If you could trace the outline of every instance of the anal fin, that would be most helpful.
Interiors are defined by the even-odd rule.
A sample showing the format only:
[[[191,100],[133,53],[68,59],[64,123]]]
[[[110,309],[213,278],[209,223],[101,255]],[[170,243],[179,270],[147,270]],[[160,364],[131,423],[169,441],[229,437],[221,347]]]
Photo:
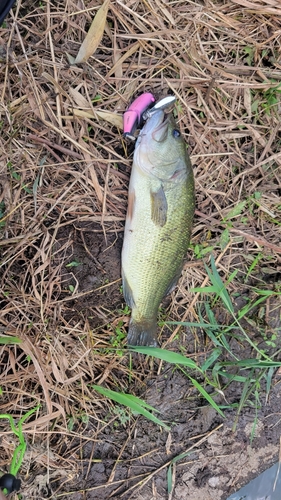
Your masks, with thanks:
[[[164,296],[165,297],[171,293],[175,288],[176,287],[182,272],[182,267],[184,266],[181,266],[181,267],[177,272],[173,278],[168,285],[166,290]]]
[[[134,298],[133,297],[133,293],[131,288],[128,282],[123,270],[122,271],[122,280],[123,294],[126,302],[129,307],[132,308],[135,306]]]

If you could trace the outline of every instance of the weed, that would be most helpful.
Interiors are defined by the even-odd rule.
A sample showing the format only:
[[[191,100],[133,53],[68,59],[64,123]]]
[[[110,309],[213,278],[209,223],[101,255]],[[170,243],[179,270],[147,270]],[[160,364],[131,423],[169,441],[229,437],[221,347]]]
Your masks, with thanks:
[[[217,270],[213,257],[211,255],[211,269],[205,266],[212,285],[193,289],[193,291],[213,295],[209,301],[205,299],[204,304],[204,312],[199,308],[199,315],[200,323],[182,322],[168,322],[168,324],[174,324],[203,329],[213,343],[215,347],[201,367],[197,366],[192,360],[181,360],[182,356],[178,354],[151,348],[136,348],[137,352],[154,355],[168,362],[186,366],[191,369],[196,369],[198,373],[204,376],[206,383],[214,387],[217,391],[221,392],[234,381],[242,383],[243,389],[234,424],[235,429],[238,417],[243,407],[247,404],[252,404],[249,398],[254,395],[254,406],[259,402],[259,396],[261,380],[265,380],[267,388],[267,394],[269,393],[273,370],[281,366],[281,362],[274,360],[280,351],[275,351],[271,358],[267,351],[258,347],[257,343],[251,340],[241,323],[242,318],[252,324],[249,313],[263,303],[268,297],[281,295],[279,291],[252,289],[255,293],[254,299],[249,299],[243,307],[236,312],[230,296]],[[229,341],[230,337],[235,337],[240,342],[247,342],[256,354],[256,358],[240,360],[232,351]],[[213,310],[218,301],[222,303],[232,319],[229,325],[219,325]],[[216,407],[214,400],[190,374],[185,373],[206,400],[222,415],[221,408]],[[273,331],[269,336],[260,328],[261,335],[268,347],[276,348],[277,331]],[[220,361],[221,356],[226,349],[232,361]],[[228,285],[233,279],[238,271],[234,271],[227,280]],[[248,279],[251,272],[247,272]],[[222,380],[224,385],[221,387]]]
[[[75,260],[65,265],[66,269],[67,268],[77,267],[84,264],[80,262],[79,262]]]
[[[181,368],[183,366],[202,373],[202,369],[199,368],[194,361],[180,354],[170,351],[159,348],[149,347],[131,347],[131,350],[143,354],[150,355],[172,364],[178,365],[183,372],[190,380],[194,386],[199,392],[211,405],[220,415],[224,417],[222,410],[220,408],[212,398],[206,391],[201,384],[187,373]]]
[[[133,413],[137,415],[140,414],[144,416],[153,422],[163,427],[167,430],[170,428],[163,422],[156,417],[151,413],[152,411],[160,413],[156,409],[149,405],[143,400],[133,395],[116,392],[102,387],[101,386],[93,385],[92,388],[101,394],[118,403],[127,407],[131,409]]]
[[[191,245],[191,249],[192,249],[197,259],[201,259],[208,254],[210,254],[214,249],[214,247],[204,243],[202,244]]]
[[[116,349],[116,354],[120,356],[123,356],[123,342],[127,335],[125,330],[123,326],[123,321],[119,321],[118,324],[115,329],[114,336],[111,337],[110,342],[113,348]]]
[[[86,425],[87,425],[89,421],[89,417],[87,414],[83,413],[75,415],[70,415],[67,421],[67,427],[68,431],[72,432],[73,431],[76,424],[80,422]]]
[[[252,273],[258,264],[261,259],[262,259],[263,255],[260,251],[253,260],[247,272],[245,277],[244,282],[247,283],[249,277]]]
[[[254,60],[255,48],[251,46],[245,46],[243,50],[246,55],[245,60],[248,66],[252,66],[253,60]]]
[[[266,115],[270,115],[272,111],[276,111],[277,106],[280,102],[281,84],[274,80],[271,80],[271,83],[276,83],[277,85],[261,93],[259,91],[258,93],[254,92],[252,93],[253,99],[251,109],[254,114],[258,114],[260,107],[265,111]]]
[[[263,96],[265,101],[261,104],[265,111],[268,116],[270,113],[272,108],[276,108],[277,105],[280,101],[281,88],[281,84],[279,83],[276,87],[268,89],[268,90],[264,92]]]
[[[24,457],[26,449],[26,443],[22,429],[22,426],[25,421],[40,408],[40,405],[30,410],[22,416],[19,420],[17,425],[15,424],[14,419],[10,414],[0,414],[0,419],[7,419],[9,422],[11,430],[19,440],[19,444],[16,448],[13,454],[13,457],[10,468],[10,473],[16,476],[22,464]]]
[[[101,95],[97,94],[96,95],[91,101],[93,104],[97,104],[101,102],[102,100],[102,99]]]
[[[117,310],[119,314],[125,315],[129,315],[131,314],[131,310],[129,306],[125,304],[126,305],[122,306],[122,309],[119,309]]]
[[[3,336],[0,336],[0,345],[3,344],[7,345],[8,344],[17,344],[21,343],[21,339],[17,337],[13,337],[11,336],[7,337]]]
[[[120,407],[118,406],[114,406],[112,410],[112,413],[118,417],[118,419],[123,427],[127,427],[125,426],[130,422],[132,414],[127,408]],[[118,426],[118,424],[119,423],[115,422],[116,425],[114,426]]]
[[[14,168],[11,162],[7,162],[7,167],[11,175],[11,177],[20,183],[21,181],[21,176]],[[24,184],[20,187],[28,194],[32,194],[32,190],[29,188],[27,184]]]

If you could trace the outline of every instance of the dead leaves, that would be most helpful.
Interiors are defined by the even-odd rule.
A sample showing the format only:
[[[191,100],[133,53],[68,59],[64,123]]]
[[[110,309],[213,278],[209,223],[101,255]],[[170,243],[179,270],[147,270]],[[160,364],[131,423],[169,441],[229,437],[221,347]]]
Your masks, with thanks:
[[[246,0],[231,0],[235,3],[242,6],[242,7],[250,10],[254,10],[255,13],[264,14],[277,15],[281,15],[280,0],[250,0],[252,1]]]
[[[84,40],[74,61],[74,64],[77,64],[85,62],[93,55],[97,48],[103,36],[110,0],[105,0],[103,4],[97,12],[95,17],[87,34]]]
[[[86,36],[75,59],[71,60],[69,54],[68,57],[72,64],[77,64],[85,62],[92,56],[98,47],[102,38],[105,29],[106,21],[110,0],[105,0],[103,4],[97,12]],[[100,110],[93,111],[89,106],[88,101],[75,89],[69,89],[70,94],[80,109],[73,109],[73,114],[80,117],[87,118],[98,118],[106,121],[118,128],[122,129],[122,117],[112,112]],[[138,48],[139,44],[138,43],[130,50],[133,52]]]
[[[99,119],[103,120],[120,129],[122,129],[123,123],[122,116],[117,114],[113,112],[101,110],[93,110],[85,97],[76,89],[69,88],[69,92],[76,105],[79,109],[75,107],[72,108],[73,115],[82,118],[95,119]]]
[[[120,129],[122,129],[123,124],[123,120],[121,116],[115,113],[109,111],[97,110],[93,112],[92,110],[86,111],[79,109],[74,108],[72,111],[73,111],[73,115],[81,118],[96,119],[98,118],[103,120]]]

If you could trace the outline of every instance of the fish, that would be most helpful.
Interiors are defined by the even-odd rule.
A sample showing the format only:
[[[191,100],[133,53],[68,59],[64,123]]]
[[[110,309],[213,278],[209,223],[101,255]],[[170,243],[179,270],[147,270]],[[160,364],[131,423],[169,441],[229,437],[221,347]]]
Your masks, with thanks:
[[[181,274],[190,239],[195,205],[195,194],[193,170],[187,151],[186,144],[177,126],[172,113],[166,114],[163,109],[158,109],[149,117],[139,135],[135,148],[128,192],[128,204],[121,259],[123,296],[131,311],[127,342],[129,346],[157,346],[157,318],[159,307],[164,297],[174,289]]]

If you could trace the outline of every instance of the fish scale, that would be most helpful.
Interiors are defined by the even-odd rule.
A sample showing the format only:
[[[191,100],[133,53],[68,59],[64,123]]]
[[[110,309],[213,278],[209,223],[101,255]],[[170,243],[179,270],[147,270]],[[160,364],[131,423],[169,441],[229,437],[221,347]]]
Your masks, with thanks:
[[[147,121],[137,141],[129,187],[129,198],[122,254],[122,269],[123,289],[126,302],[133,309],[129,326],[128,341],[129,345],[157,345],[157,316],[160,303],[176,284],[180,275],[189,243],[194,209],[194,182],[191,164],[186,152],[186,146],[182,137],[174,137],[177,127],[171,114],[166,116],[163,111],[156,111]]]

